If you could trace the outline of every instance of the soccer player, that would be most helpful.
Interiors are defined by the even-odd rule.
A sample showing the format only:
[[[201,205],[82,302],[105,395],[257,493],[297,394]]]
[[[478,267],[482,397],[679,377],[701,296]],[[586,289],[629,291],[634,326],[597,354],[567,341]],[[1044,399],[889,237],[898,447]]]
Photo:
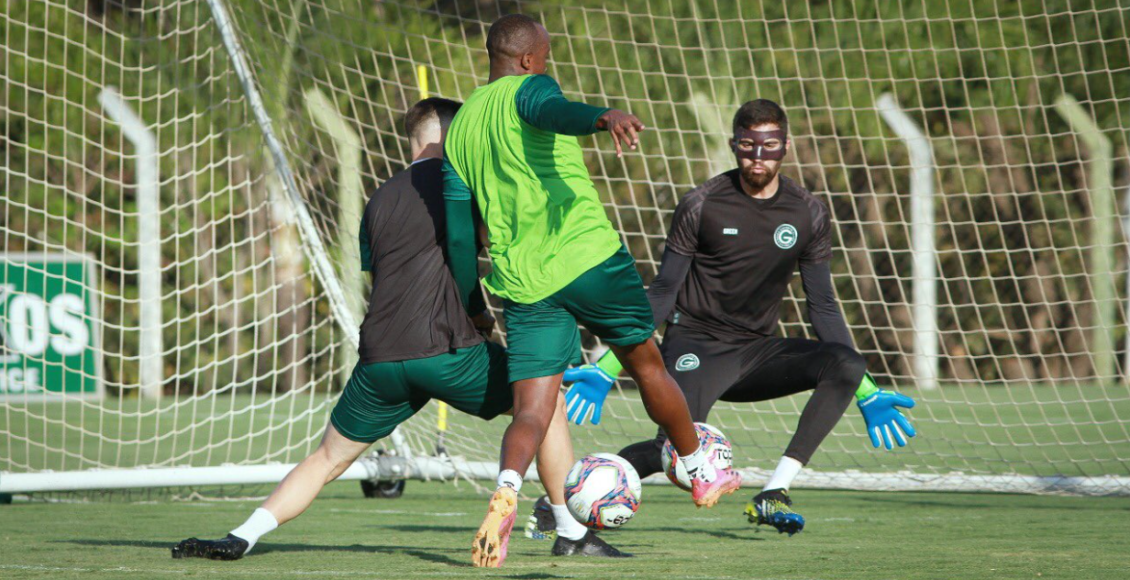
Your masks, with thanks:
[[[474,217],[479,214],[487,227],[492,271],[485,279],[487,289],[503,300],[509,351],[509,370],[515,397],[515,417],[503,437],[498,485],[485,519],[473,543],[472,560],[476,566],[501,566],[523,477],[550,424],[564,369],[580,360],[578,321],[609,344],[638,384],[649,416],[666,430],[692,478],[692,498],[699,507],[713,505],[723,493],[732,493],[740,484],[740,476],[730,471],[715,470],[701,451],[682,392],[667,372],[654,342],[652,312],[635,265],[608,218],[586,168],[576,136],[605,131],[612,133],[618,154],[637,145],[643,125],[636,117],[622,111],[567,101],[556,82],[545,74],[550,47],[547,30],[526,15],[506,15],[492,24],[486,41],[491,66],[488,84],[475,89],[455,119],[447,136],[444,175],[450,265],[465,303],[477,283]]]
[[[445,233],[441,169],[442,139],[460,104],[446,99],[432,98],[421,101],[409,109],[405,121],[413,158],[411,166],[388,179],[367,202],[360,231],[361,268],[371,273],[372,287],[367,313],[361,325],[359,360],[332,414],[319,448],[295,467],[248,520],[221,540],[186,539],[172,549],[173,558],[194,557],[227,560],[240,559],[266,533],[304,513],[326,483],[333,481],[376,441],[386,436],[435,397],[464,412],[489,420],[513,408],[504,348],[483,338],[493,330],[494,320],[486,309],[481,290],[471,296],[469,318],[444,259],[443,240]],[[552,549],[553,555],[624,556],[573,519],[565,508],[564,481],[574,459],[561,400],[557,405],[547,436],[538,450],[538,470],[557,519],[557,540]]]
[[[739,167],[714,177],[687,194],[676,208],[659,271],[648,292],[657,325],[667,320],[662,348],[665,364],[683,390],[694,421],[705,421],[715,401],[758,402],[813,389],[791,441],[763,490],[745,508],[751,523],[766,524],[791,535],[804,529],[804,518],[792,511],[788,487],[842,416],[854,393],[874,446],[892,447],[892,436],[902,447],[916,432],[895,406],[913,407],[911,398],[877,388],[867,372],[865,360],[853,347],[851,335],[835,298],[829,264],[832,255],[831,220],[827,208],[804,187],[777,172],[790,147],[787,113],[773,101],[759,99],[743,104],[734,117],[732,147]],[[780,306],[794,272],[799,266],[810,321],[819,340],[776,337]],[[590,381],[572,386],[567,399],[569,417],[580,425],[589,414],[598,423],[600,407],[619,369],[615,357],[605,356],[597,365],[607,378],[600,386]],[[657,438],[628,446],[619,452],[643,477],[662,470],[661,449],[665,438],[661,430]]]

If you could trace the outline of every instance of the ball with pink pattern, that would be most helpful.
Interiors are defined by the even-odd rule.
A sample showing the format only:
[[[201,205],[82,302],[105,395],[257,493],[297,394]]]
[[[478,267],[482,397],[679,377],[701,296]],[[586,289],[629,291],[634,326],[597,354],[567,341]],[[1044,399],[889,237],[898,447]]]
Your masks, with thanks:
[[[732,469],[732,446],[724,434],[718,429],[706,423],[695,423],[696,432],[698,436],[701,447],[707,451],[707,460],[713,465],[716,470],[727,470]],[[691,481],[683,465],[678,459],[678,455],[669,439],[663,446],[662,457],[663,469],[669,480],[677,486],[687,491],[691,490]]]

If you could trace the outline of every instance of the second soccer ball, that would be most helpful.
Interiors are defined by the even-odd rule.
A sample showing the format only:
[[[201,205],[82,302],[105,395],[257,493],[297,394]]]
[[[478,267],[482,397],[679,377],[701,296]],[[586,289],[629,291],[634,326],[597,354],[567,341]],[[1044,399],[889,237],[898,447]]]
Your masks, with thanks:
[[[718,470],[732,469],[732,448],[730,442],[720,430],[706,423],[694,423],[701,447],[706,450],[708,461]],[[677,460],[678,456],[669,439],[664,445],[662,453],[662,459],[663,469],[669,480],[677,486],[687,491],[691,491],[691,481],[682,463]]]

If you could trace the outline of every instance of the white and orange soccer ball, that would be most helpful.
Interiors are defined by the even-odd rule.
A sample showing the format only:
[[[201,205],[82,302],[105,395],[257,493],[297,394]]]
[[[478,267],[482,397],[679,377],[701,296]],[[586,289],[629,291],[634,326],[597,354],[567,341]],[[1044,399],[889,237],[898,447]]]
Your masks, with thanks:
[[[638,473],[626,460],[616,454],[598,453],[588,455],[577,461],[566,478],[565,487],[566,504],[573,517],[589,528],[599,530],[618,528],[631,519],[639,508],[642,489]]]
[[[708,461],[713,465],[716,470],[727,470],[732,468],[732,447],[729,441],[721,431],[707,423],[695,423],[696,432],[699,438],[700,444],[707,452]],[[682,463],[677,460],[678,456],[669,439],[664,445],[662,452],[662,459],[663,469],[669,480],[677,486],[687,491],[691,491],[691,481]]]

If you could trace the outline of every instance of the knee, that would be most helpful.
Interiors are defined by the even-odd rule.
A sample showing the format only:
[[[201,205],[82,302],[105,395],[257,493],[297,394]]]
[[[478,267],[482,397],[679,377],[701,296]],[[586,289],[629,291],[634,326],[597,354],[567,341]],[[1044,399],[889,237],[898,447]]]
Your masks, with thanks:
[[[354,463],[354,458],[337,453],[326,445],[322,445],[316,450],[312,456],[317,461],[321,468],[325,473],[327,481],[335,479],[347,470]]]
[[[829,360],[827,369],[832,373],[836,383],[854,391],[858,386],[866,371],[866,361],[856,350],[846,345],[835,343],[828,343],[822,346]]]
[[[515,411],[513,422],[523,424],[529,427],[538,429],[542,433],[548,430],[556,414],[564,415],[564,408],[560,400],[552,406],[547,405],[543,406],[527,406],[516,412]]]

